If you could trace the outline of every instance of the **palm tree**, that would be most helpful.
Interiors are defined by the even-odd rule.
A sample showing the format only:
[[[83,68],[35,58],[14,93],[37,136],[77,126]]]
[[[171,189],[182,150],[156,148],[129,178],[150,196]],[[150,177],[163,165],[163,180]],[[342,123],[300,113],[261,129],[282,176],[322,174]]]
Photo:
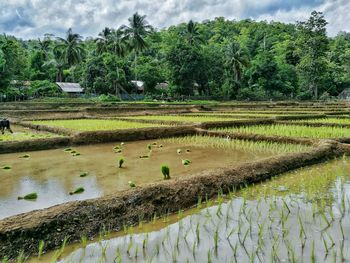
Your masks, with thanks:
[[[145,50],[148,46],[144,38],[152,31],[152,27],[150,26],[146,20],[146,16],[142,16],[140,15],[136,12],[133,16],[128,19],[129,23],[129,25],[124,25],[120,28],[122,29],[124,33],[124,39],[128,41],[130,48],[134,51],[135,55],[135,80],[137,80],[136,70],[137,62],[137,55],[141,52]]]
[[[63,80],[63,74],[66,63],[65,55],[61,49],[54,49],[53,52],[54,58],[51,60],[45,63],[44,66],[46,66],[51,65],[55,67],[57,71],[56,76],[56,82],[62,82]]]
[[[108,45],[108,49],[112,52],[118,57],[124,57],[126,53],[127,49],[127,48],[124,37],[123,38],[123,33],[121,29],[119,29],[114,31],[109,35],[108,40],[109,44]],[[118,84],[120,77],[119,68],[117,63],[116,74],[117,72],[117,79],[115,80],[113,84],[115,88],[116,97],[120,95],[119,91]]]
[[[45,37],[42,41],[40,38],[38,39],[37,48],[40,53],[44,59],[45,60],[47,60],[50,49],[50,46],[51,42],[50,38]]]
[[[234,78],[235,81],[237,85],[240,85],[242,78],[244,68],[248,66],[249,64],[249,58],[248,56],[240,46],[239,43],[235,42],[230,42],[226,47],[226,53],[225,51],[226,59],[226,65],[231,72],[233,72]]]
[[[82,44],[82,36],[73,32],[71,28],[69,28],[66,35],[66,38],[57,38],[58,42],[59,40],[59,44],[57,44],[55,48],[56,50],[61,49],[66,62],[68,65],[70,67],[82,61],[83,56],[85,52],[83,47]]]
[[[97,44],[97,53],[100,54],[101,54],[108,51],[108,49],[109,39],[113,31],[110,28],[106,27],[102,30],[103,31],[99,33],[98,38],[95,39],[95,43]]]
[[[187,42],[191,45],[200,44],[198,43],[203,43],[204,41],[201,36],[199,30],[199,29],[196,23],[191,20],[190,20],[188,24],[186,29],[185,36],[187,40]]]

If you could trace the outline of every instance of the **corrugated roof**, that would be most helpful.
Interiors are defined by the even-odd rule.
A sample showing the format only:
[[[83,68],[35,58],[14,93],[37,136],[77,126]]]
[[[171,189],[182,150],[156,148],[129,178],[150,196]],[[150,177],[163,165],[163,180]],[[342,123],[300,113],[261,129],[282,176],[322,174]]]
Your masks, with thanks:
[[[72,83],[60,82],[56,82],[56,83],[62,90],[63,91],[69,93],[82,93],[84,91],[82,87],[81,87],[79,83]]]

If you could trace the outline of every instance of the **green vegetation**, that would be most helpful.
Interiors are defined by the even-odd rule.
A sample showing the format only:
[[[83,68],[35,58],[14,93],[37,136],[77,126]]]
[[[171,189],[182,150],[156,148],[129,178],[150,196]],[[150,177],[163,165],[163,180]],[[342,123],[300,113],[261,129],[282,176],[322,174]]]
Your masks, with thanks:
[[[320,118],[322,119],[317,119],[299,120],[295,120],[295,122],[302,122],[311,123],[315,123],[336,124],[342,124],[349,125],[350,123],[350,118]]]
[[[87,172],[82,172],[80,175],[80,177],[85,177],[89,175],[89,173]]]
[[[227,121],[227,119],[218,117],[208,116],[200,116],[174,115],[150,115],[148,116],[142,116],[124,117],[123,119],[145,120],[156,121],[164,121],[183,122],[210,122]],[[243,118],[233,118],[229,120],[240,120]]]
[[[11,170],[12,168],[13,167],[9,165],[5,165],[1,167],[1,169],[6,170]]]
[[[305,151],[311,148],[309,146],[294,144],[288,144],[271,142],[261,141],[257,142],[251,141],[231,139],[222,138],[218,137],[202,136],[188,136],[184,137],[172,138],[165,139],[165,142],[176,143],[186,145],[190,145],[200,147],[209,147],[226,149],[233,150],[233,151],[238,149],[245,150],[249,150],[259,152],[270,152],[276,154],[288,153]]]
[[[0,132],[0,142],[3,141],[19,141],[30,140],[46,138],[58,137],[61,135],[47,133],[29,132],[17,132],[12,134],[8,133],[2,134]]]
[[[161,166],[161,171],[163,175],[165,181],[166,180],[167,180],[171,178],[170,175],[170,169],[168,165],[164,164]]]
[[[273,22],[246,20],[239,21],[217,18],[200,23],[190,21],[158,30],[149,25],[145,16],[136,13],[130,17],[127,24],[116,29],[106,27],[94,38],[85,39],[70,28],[64,38],[56,38],[48,34],[42,39],[21,40],[11,36],[0,36],[0,78],[0,92],[6,95],[6,101],[21,97],[57,96],[66,97],[51,83],[55,81],[76,82],[87,88],[86,92],[101,95],[101,100],[118,101],[121,91],[136,93],[136,88],[130,81],[136,79],[144,81],[145,85],[146,100],[172,98],[183,99],[183,95],[211,96],[220,99],[245,99],[256,100],[297,98],[302,99],[318,98],[325,99],[338,94],[350,84],[349,69],[350,48],[349,33],[341,32],[336,37],[328,37],[326,30],[327,23],[322,13],[313,11],[308,20],[292,24]],[[26,80],[32,81],[31,88],[22,90],[18,88]],[[166,87],[157,84],[167,82]],[[20,81],[11,84],[11,79]]]
[[[122,168],[123,165],[125,161],[124,157],[120,157],[118,160],[118,167],[121,168]]]
[[[192,162],[188,159],[184,159],[183,158],[182,163],[184,166],[187,166]]]
[[[329,260],[336,262],[350,260],[346,250],[349,245],[348,235],[350,204],[347,188],[349,181],[349,168],[347,157],[342,160],[332,161],[324,165],[301,169],[261,183],[247,187],[243,186],[237,189],[233,188],[226,197],[219,193],[218,198],[204,202],[199,196],[197,207],[187,212],[185,217],[181,209],[177,215],[154,215],[151,223],[144,223],[140,220],[139,230],[135,231],[134,227],[124,228],[124,232],[117,233],[115,238],[105,240],[101,247],[101,241],[92,243],[87,247],[85,243],[80,244],[84,249],[73,247],[74,251],[69,250],[62,259],[74,261],[92,259],[98,261],[102,259],[109,261],[117,257],[119,261],[134,259],[145,261],[169,261],[184,262],[189,258],[195,258],[197,262],[209,262],[220,261],[220,258],[230,258],[233,262],[278,261],[283,258],[290,262],[304,261],[311,262],[321,262]]]
[[[21,156],[18,158],[26,159],[30,158],[30,155],[29,154],[25,154]]]
[[[20,197],[19,195],[18,200],[23,200],[21,199],[28,200],[36,200],[38,197],[37,193],[32,193],[28,194],[22,197]]]
[[[136,187],[136,184],[132,181],[128,181],[128,185],[132,188]]]
[[[294,137],[317,138],[321,139],[328,138],[336,138],[349,137],[349,129],[345,128],[337,127],[311,127],[299,125],[287,125],[282,124],[278,125],[261,125],[253,126],[237,127],[214,129],[218,131],[229,132],[234,132],[252,134],[266,135],[279,136]]]
[[[71,195],[84,193],[83,192],[86,190],[82,187],[78,187],[77,189],[69,193]]]
[[[110,120],[88,119],[81,119],[79,120],[58,120],[32,121],[32,123],[40,125],[44,125],[64,128],[77,131],[90,131],[109,130],[132,129],[151,127],[156,127],[161,125],[155,124],[140,123],[124,121],[116,120]]]

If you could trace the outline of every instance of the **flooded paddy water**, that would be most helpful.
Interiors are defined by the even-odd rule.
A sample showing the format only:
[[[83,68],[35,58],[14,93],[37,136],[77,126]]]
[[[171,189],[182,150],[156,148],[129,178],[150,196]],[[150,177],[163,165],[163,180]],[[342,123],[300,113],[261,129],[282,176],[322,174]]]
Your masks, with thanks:
[[[160,168],[162,164],[167,164],[170,168],[170,174],[172,178],[176,178],[208,169],[223,167],[240,164],[244,162],[256,160],[279,154],[302,151],[308,149],[306,146],[260,142],[250,142],[210,137],[191,136],[193,137],[173,138],[160,140],[129,142],[122,145],[114,143],[74,147],[70,149],[61,149],[0,155],[0,177],[2,182],[0,186],[0,219],[18,214],[48,207],[65,202],[94,198],[110,194],[130,188],[129,180],[138,186],[147,183],[164,180]],[[37,193],[38,197],[35,201],[17,200],[18,196],[24,196],[31,193]],[[81,187],[85,190],[80,194],[70,195],[69,193]],[[118,161],[122,156],[125,160],[122,168],[118,168]],[[190,160],[190,165],[184,165],[184,160]]]
[[[59,262],[350,262],[350,254],[348,250],[350,244],[350,163],[348,157],[322,164],[294,171],[250,187],[239,189],[233,189],[229,196],[220,196],[215,200],[210,200],[205,203],[199,202],[196,208],[185,212],[181,211],[176,215],[164,215],[154,218],[153,222],[127,228],[117,233],[103,232],[100,237],[90,243],[82,236],[82,243],[66,247],[38,258],[33,258],[33,262],[53,260]]]

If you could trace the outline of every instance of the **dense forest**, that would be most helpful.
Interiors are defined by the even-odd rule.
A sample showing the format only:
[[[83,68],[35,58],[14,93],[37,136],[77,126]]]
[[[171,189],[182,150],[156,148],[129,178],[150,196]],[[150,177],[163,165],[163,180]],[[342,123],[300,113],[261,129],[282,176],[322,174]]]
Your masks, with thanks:
[[[30,96],[58,96],[58,89],[53,82],[79,82],[88,94],[112,94],[117,97],[123,92],[134,93],[136,88],[131,84],[131,80],[142,80],[145,84],[145,94],[150,97],[164,96],[173,97],[185,95],[208,96],[215,98],[245,100],[284,99],[320,99],[338,95],[345,88],[350,87],[350,33],[341,32],[335,37],[328,37],[326,30],[327,22],[322,13],[314,11],[308,20],[290,24],[252,20],[232,21],[219,17],[211,21],[205,21],[198,23],[191,21],[164,29],[157,30],[148,23],[146,17],[136,13],[120,28],[105,28],[96,38],[84,38],[70,28],[67,32],[66,37],[62,38],[47,34],[40,39],[30,40],[23,40],[7,35],[0,35],[0,93],[9,96],[25,91]],[[31,81],[31,88],[19,91],[13,81]]]

